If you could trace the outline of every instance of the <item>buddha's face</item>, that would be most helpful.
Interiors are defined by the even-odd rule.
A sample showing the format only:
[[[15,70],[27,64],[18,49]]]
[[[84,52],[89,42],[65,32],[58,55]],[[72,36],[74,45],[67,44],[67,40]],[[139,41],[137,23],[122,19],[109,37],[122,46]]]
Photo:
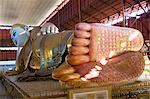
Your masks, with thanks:
[[[29,38],[29,34],[28,36],[29,33],[30,32],[26,31],[22,28],[18,26],[17,27],[13,27],[11,31],[11,38],[16,46],[18,46],[23,47]]]

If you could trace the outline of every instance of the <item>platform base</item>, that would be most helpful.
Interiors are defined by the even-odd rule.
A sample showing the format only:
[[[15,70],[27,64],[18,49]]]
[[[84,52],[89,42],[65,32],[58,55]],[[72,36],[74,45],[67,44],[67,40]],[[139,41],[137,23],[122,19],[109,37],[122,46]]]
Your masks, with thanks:
[[[61,88],[61,87],[58,81],[49,80],[47,81],[40,81],[24,82],[18,82],[16,81],[18,76],[7,76],[3,75],[2,78],[3,85],[5,86],[7,91],[12,97],[17,98],[41,98],[41,97],[45,98],[49,98],[62,97],[62,99],[66,97],[67,95],[66,90],[65,88]]]
[[[58,81],[50,80],[44,81],[40,81],[22,82],[17,82],[17,77],[19,76],[7,76],[3,75],[2,78],[2,82],[4,86],[5,86],[8,93],[14,98],[37,98],[42,99],[40,98],[48,99],[46,98],[55,99],[83,99],[81,98],[85,99],[85,97],[92,97],[89,99],[98,99],[95,97],[101,97],[101,99],[111,99],[111,87],[107,86],[108,87],[91,88],[72,88],[61,86],[59,82]]]

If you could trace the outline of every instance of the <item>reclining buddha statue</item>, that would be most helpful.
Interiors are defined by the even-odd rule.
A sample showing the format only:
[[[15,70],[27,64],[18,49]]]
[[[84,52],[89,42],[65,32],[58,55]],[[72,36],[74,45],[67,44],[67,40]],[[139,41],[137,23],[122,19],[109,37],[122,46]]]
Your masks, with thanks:
[[[24,25],[20,24],[15,24],[12,26],[11,33],[11,37],[14,43],[18,48],[17,56],[16,61],[16,66],[15,71],[9,71],[5,73],[8,75],[12,75],[23,74],[17,79],[20,81],[28,81],[37,79],[41,79],[38,77],[42,77],[40,78],[47,76],[51,78],[50,76],[54,68],[56,68],[64,61],[66,53],[66,46],[68,41],[72,34],[71,32],[66,32],[58,33],[58,29],[55,25],[51,23],[46,23],[42,28],[38,27],[34,27],[32,30],[28,27]],[[35,77],[36,75],[36,79]]]
[[[54,79],[59,80],[65,84],[75,87],[83,87],[98,86],[118,83],[136,79],[136,78],[142,74],[144,67],[144,59],[142,54],[140,51],[143,45],[144,40],[142,34],[138,30],[130,28],[111,26],[106,26],[102,24],[98,23],[79,23],[75,26],[75,30],[65,31],[58,33],[58,28],[49,22],[46,26],[41,29],[37,27],[30,31],[26,29],[24,25],[17,24],[12,27],[11,34],[12,38],[14,42],[18,47],[22,47],[21,51],[18,51],[18,55],[16,61],[16,70],[8,73],[9,74],[16,74],[25,73],[19,78],[19,81],[28,81],[34,79],[38,77],[48,77],[48,79]],[[53,25],[53,32],[51,31],[52,27]],[[48,33],[47,30],[51,30]],[[54,32],[56,29],[57,33]],[[29,74],[25,76],[24,74]]]

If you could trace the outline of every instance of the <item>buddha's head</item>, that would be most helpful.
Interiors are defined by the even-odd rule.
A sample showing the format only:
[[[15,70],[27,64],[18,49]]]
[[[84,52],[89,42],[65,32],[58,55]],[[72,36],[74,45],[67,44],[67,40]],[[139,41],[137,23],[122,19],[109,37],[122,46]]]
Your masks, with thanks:
[[[16,46],[21,47],[23,47],[26,43],[29,38],[29,34],[28,27],[26,25],[20,24],[14,24],[11,29],[10,34],[11,32],[11,38]]]

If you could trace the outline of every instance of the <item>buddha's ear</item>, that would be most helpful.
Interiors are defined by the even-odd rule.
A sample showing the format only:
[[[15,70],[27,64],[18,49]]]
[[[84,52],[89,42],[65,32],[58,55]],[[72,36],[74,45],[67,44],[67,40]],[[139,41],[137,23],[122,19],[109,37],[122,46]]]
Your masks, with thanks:
[[[30,35],[29,31],[33,29],[28,26],[24,26],[24,30],[25,30],[27,35],[30,36]]]

